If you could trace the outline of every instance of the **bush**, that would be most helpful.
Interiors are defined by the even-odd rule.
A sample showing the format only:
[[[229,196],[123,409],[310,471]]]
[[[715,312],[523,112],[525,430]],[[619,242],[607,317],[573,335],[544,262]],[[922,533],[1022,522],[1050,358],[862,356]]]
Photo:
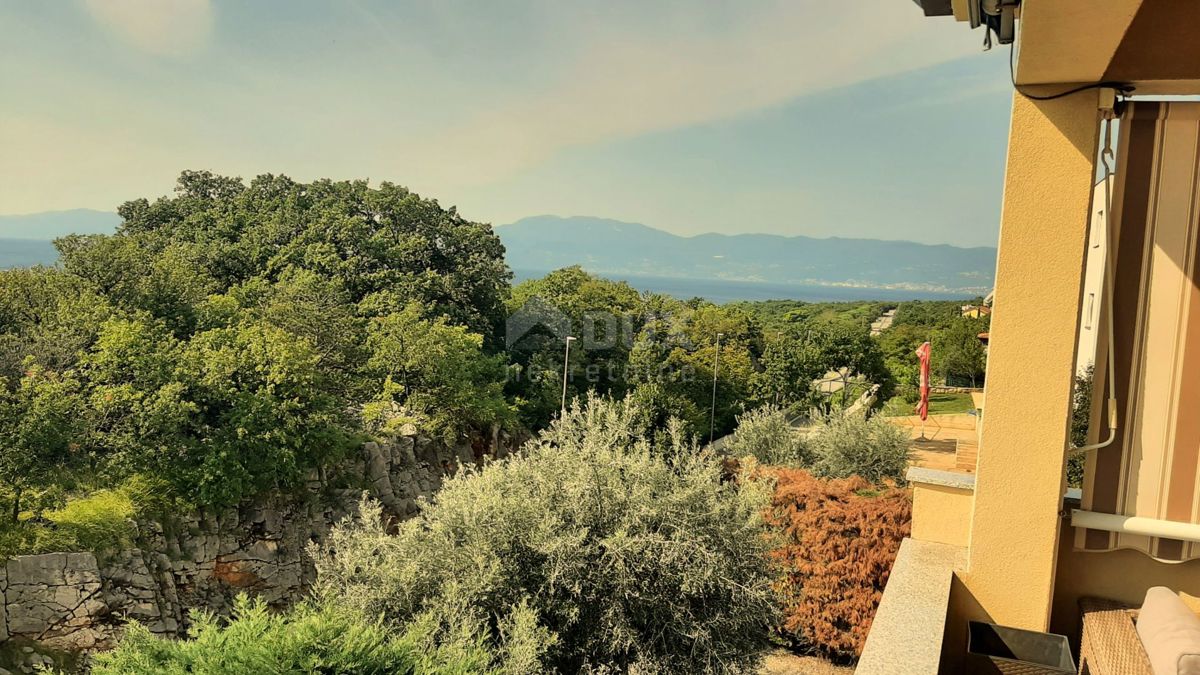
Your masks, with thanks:
[[[762,518],[767,496],[759,483],[726,483],[714,458],[675,438],[655,448],[637,429],[640,412],[633,404],[596,399],[578,406],[527,445],[524,453],[451,478],[418,518],[400,524],[392,537],[377,505],[364,504],[362,518],[334,529],[328,551],[316,551],[319,597],[401,624],[426,611],[431,621],[468,612],[499,625],[490,641],[494,650],[526,654],[542,672],[739,672],[753,665],[766,645],[776,615]],[[505,626],[524,627],[522,640],[507,639]],[[514,607],[530,611],[524,623],[515,619]]]
[[[865,419],[855,415],[830,420],[813,435],[810,440],[815,458],[813,469],[815,474],[828,478],[845,478],[858,475],[871,483],[880,484],[886,481],[903,482],[910,455],[908,434],[902,429],[879,417]]]
[[[63,537],[67,547],[59,550],[101,551],[117,549],[129,542],[132,532],[131,521],[135,513],[133,502],[123,491],[101,490],[87,497],[69,500],[63,508],[45,513],[45,517],[54,524]]]
[[[725,449],[734,458],[752,456],[762,464],[773,466],[788,466],[793,467],[806,466],[811,463],[811,454],[804,439],[789,423],[785,412],[777,406],[768,405],[737,417],[738,427],[726,440]]]
[[[783,632],[799,646],[836,659],[856,658],[861,651],[901,541],[910,531],[912,505],[906,492],[894,488],[878,492],[871,484],[859,477],[837,480],[819,480],[803,470],[776,470],[776,489],[768,514],[768,523],[782,533],[782,544],[771,553],[783,572],[776,586],[785,612]]]
[[[469,636],[464,642],[442,647],[430,647],[422,625],[415,625],[398,635],[377,621],[364,621],[351,613],[327,606],[317,607],[303,605],[284,615],[271,614],[262,600],[251,602],[243,595],[236,600],[233,619],[223,629],[211,614],[194,613],[188,640],[178,641],[158,638],[142,625],[131,623],[116,650],[96,655],[92,671],[96,675],[222,675],[234,673],[306,674],[310,673],[401,674],[469,673],[486,672],[489,658],[479,639]]]
[[[65,551],[82,551],[103,552],[116,550],[129,544],[133,533],[132,520],[135,514],[134,504],[124,490],[101,490],[85,497],[70,498],[62,508],[46,511],[38,518],[24,519],[16,523],[5,523],[0,529],[0,561],[16,556]]]

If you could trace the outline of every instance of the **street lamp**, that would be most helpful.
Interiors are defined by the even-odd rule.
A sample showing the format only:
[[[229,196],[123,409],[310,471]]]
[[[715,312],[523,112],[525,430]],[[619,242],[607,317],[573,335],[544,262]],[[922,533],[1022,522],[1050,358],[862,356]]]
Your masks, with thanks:
[[[563,373],[563,383],[561,409],[562,415],[565,415],[566,409],[566,403],[568,376],[570,344],[578,338],[571,336],[567,336],[565,340],[566,345],[565,349]]]
[[[714,360],[712,394],[710,414],[710,435],[709,444],[711,445],[714,439],[715,421],[715,410],[720,349],[720,341],[724,333],[717,333],[716,340],[716,347]]]

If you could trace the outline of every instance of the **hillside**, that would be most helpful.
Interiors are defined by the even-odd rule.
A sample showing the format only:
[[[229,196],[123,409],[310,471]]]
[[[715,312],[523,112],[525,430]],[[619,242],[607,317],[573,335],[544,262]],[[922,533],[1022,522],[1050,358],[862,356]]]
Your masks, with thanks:
[[[707,234],[683,238],[645,225],[590,217],[537,216],[495,228],[507,248],[507,260],[513,269],[543,271],[577,264],[596,274],[723,280],[779,284],[840,286],[934,291],[972,295],[986,293],[992,286],[996,253],[994,248],[965,248],[900,241],[749,234],[737,235]]]

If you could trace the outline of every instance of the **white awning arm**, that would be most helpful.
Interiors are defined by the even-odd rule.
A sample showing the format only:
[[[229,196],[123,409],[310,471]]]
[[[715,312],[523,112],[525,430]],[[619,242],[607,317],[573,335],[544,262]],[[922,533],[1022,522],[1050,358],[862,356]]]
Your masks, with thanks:
[[[1071,523],[1073,527],[1090,529],[1192,542],[1200,542],[1200,524],[1178,522],[1151,518],[1102,513],[1073,509],[1071,513]]]

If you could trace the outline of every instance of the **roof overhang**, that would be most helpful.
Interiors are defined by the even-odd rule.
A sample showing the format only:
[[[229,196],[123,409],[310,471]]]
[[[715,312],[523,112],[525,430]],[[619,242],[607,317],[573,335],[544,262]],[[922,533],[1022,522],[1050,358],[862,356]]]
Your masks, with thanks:
[[[1200,40],[1195,36],[1200,23],[1200,2],[1192,0],[1024,0],[1018,9],[1018,36],[1015,74],[1017,85],[1033,87],[1041,85],[1070,85],[1115,81],[1135,85],[1137,94],[1200,94]],[[952,14],[960,21],[967,21],[969,4],[980,0],[951,0]],[[944,8],[935,0],[917,0],[929,16],[926,6],[941,13]]]

